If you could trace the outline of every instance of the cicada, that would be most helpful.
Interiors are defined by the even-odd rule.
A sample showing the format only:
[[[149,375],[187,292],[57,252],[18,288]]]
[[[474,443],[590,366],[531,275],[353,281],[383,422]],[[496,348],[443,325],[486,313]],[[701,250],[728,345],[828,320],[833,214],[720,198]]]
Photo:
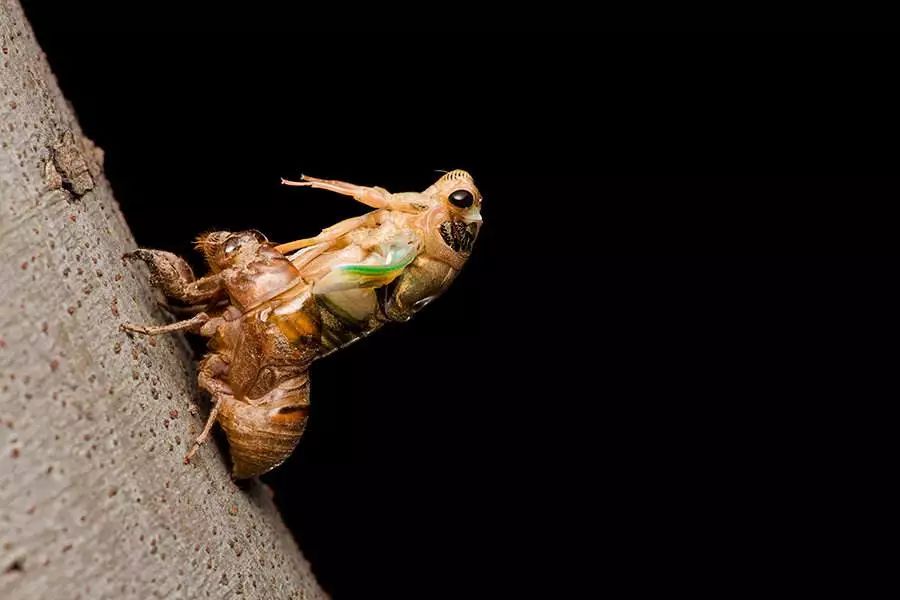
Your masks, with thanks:
[[[259,231],[213,231],[199,236],[196,244],[211,272],[198,280],[185,260],[164,250],[139,249],[125,256],[146,262],[153,285],[195,314],[189,319],[162,326],[121,325],[126,331],[149,335],[181,331],[193,332],[209,338],[208,350],[198,366],[198,385],[211,395],[212,407],[206,425],[184,460],[189,462],[217,421],[227,436],[235,478],[247,478],[267,472],[282,463],[293,452],[305,428],[310,406],[310,366],[313,362],[372,333],[388,322],[404,322],[447,289],[468,259],[480,229],[482,197],[470,174],[454,169],[422,192],[389,193],[386,189],[302,176],[300,181],[281,180],[285,185],[318,188],[346,195],[375,210],[328,227],[315,237],[274,245]]]

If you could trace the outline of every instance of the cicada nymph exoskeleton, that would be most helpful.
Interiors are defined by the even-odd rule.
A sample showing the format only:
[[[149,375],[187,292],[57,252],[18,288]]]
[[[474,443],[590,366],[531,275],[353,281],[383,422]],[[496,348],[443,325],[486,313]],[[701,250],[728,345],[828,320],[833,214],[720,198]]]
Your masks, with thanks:
[[[405,321],[445,290],[468,259],[481,225],[481,195],[467,171],[450,171],[423,192],[389,193],[386,189],[306,177],[283,184],[319,188],[347,195],[376,210],[329,227],[316,236],[275,246],[257,231],[228,232],[218,231],[202,234],[196,242],[211,272],[198,280],[185,260],[166,251],[140,249],[126,256],[146,262],[152,281],[166,296],[197,312],[192,318],[165,326],[122,325],[125,330],[149,335],[185,330],[209,337],[208,350],[199,367],[198,384],[212,395],[212,408],[206,426],[185,459],[189,461],[217,421],[227,436],[236,479],[255,476],[278,466],[292,453],[304,429],[309,411],[309,365],[314,361],[371,333],[389,321]]]

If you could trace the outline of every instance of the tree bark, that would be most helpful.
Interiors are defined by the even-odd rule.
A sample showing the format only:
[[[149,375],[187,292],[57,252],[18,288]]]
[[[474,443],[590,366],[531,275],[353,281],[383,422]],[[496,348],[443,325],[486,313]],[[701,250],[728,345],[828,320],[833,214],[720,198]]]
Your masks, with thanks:
[[[102,171],[102,152],[84,137],[53,76],[17,1],[0,0],[0,313],[0,598],[222,598],[241,594],[247,598],[316,598],[324,596],[261,483],[242,490],[230,480],[227,463],[214,442],[204,446],[191,466],[181,459],[202,427],[206,410],[195,409],[195,373],[190,351],[180,336],[130,337],[119,330],[121,321],[148,323],[164,320],[143,266],[124,264],[120,256],[136,246]]]

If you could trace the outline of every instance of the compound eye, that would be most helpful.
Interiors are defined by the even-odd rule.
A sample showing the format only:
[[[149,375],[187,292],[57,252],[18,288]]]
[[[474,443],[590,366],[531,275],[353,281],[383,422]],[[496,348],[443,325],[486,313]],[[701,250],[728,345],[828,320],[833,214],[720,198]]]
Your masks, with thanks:
[[[455,206],[462,209],[469,208],[474,202],[474,198],[471,192],[464,189],[460,189],[451,193],[448,200]]]
[[[238,236],[233,236],[226,241],[225,245],[223,250],[224,254],[228,255],[240,249],[241,245],[241,240]]]

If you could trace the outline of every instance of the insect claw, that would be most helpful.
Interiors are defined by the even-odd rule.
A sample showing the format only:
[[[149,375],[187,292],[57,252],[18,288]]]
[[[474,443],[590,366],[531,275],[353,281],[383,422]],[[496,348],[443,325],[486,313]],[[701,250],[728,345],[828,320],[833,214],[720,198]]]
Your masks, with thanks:
[[[120,330],[129,334],[138,333],[145,333],[145,329],[140,326],[127,323],[121,323],[120,326]]]
[[[195,441],[192,446],[189,452],[185,455],[184,460],[185,465],[191,464],[191,460],[197,451],[201,446],[201,442]]]
[[[150,253],[146,250],[141,248],[139,248],[133,251],[124,253],[122,256],[122,260],[144,260],[144,256],[149,256]]]

